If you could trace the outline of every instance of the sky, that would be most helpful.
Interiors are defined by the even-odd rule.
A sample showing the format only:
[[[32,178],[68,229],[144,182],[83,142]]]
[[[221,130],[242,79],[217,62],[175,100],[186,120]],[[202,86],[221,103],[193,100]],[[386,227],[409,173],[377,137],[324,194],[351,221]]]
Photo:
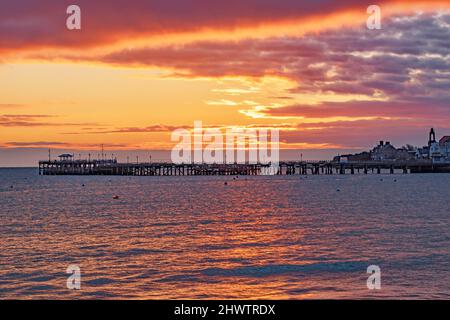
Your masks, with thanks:
[[[407,144],[426,145],[429,128],[435,127],[438,137],[450,134],[450,1],[376,1],[227,0],[135,0],[97,0],[2,0],[0,4],[0,166],[35,165],[38,159],[47,159],[49,147],[54,155],[68,151],[86,157],[87,153],[97,154],[103,144],[108,153],[124,158],[151,155],[164,158],[173,146],[169,135],[178,128],[191,128],[195,121],[202,121],[205,127],[226,129],[232,127],[280,129],[280,148],[290,150],[290,157],[296,158],[301,152],[305,159],[327,159],[339,153],[356,152],[371,148],[380,140],[388,140],[398,147]],[[366,26],[367,7],[376,3],[381,9],[382,29],[369,30]],[[81,30],[68,30],[66,9],[71,3],[81,7]]]

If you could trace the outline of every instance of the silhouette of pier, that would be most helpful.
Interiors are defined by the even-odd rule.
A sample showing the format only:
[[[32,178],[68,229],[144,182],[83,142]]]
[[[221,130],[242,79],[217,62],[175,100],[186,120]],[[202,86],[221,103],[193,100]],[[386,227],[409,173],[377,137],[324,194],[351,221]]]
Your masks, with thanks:
[[[168,162],[148,163],[119,163],[115,160],[65,160],[39,161],[39,175],[107,175],[130,176],[193,176],[216,175],[260,175],[264,174],[289,175],[318,175],[351,174],[414,173],[450,172],[450,164],[434,164],[430,161],[426,160],[402,161],[371,161],[342,163],[331,161],[284,161],[275,166],[269,164],[253,163],[216,164],[200,163],[176,164]]]

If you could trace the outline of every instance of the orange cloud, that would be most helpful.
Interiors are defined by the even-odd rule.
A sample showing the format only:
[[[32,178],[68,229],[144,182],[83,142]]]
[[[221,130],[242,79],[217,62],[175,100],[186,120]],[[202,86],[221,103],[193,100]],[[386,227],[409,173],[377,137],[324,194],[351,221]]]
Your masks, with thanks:
[[[0,127],[42,127],[65,126],[77,126],[94,125],[91,123],[78,123],[60,122],[42,121],[42,119],[51,119],[57,117],[52,115],[31,115],[9,114],[0,115]]]
[[[143,39],[149,45],[149,41],[158,42],[162,39],[172,37],[178,44],[185,38],[199,40],[206,38],[215,39],[226,39],[229,33],[233,39],[266,35],[273,36],[287,32],[298,35],[305,31],[318,30],[351,23],[363,24],[367,15],[365,11],[372,1],[359,0],[314,2],[306,0],[233,0],[225,1],[199,0],[191,2],[180,0],[169,1],[165,0],[135,0],[131,6],[128,0],[112,0],[104,1],[78,0],[77,4],[82,8],[82,31],[68,31],[65,26],[66,8],[73,2],[66,0],[20,0],[3,3],[0,13],[0,51],[6,51],[22,49],[59,48],[73,49],[101,47],[135,39]],[[442,0],[380,0],[376,3],[383,8],[384,15],[418,9],[435,9],[448,6],[450,2]],[[328,18],[328,23],[324,23],[324,18]],[[352,19],[349,14],[357,15]]]

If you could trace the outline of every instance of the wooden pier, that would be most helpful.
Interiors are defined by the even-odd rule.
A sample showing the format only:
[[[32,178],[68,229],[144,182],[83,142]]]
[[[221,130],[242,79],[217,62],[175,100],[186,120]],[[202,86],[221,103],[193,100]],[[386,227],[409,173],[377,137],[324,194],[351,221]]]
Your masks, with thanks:
[[[56,160],[52,161],[39,161],[39,175],[108,175],[131,176],[192,176],[215,175],[266,175],[270,172],[279,175],[317,175],[350,174],[413,173],[439,173],[443,172],[450,173],[450,164],[434,164],[430,161],[423,160],[419,161],[375,161],[342,163],[329,161],[281,161],[274,171],[269,164],[210,164],[202,163],[176,164],[167,162],[155,163],[119,163],[115,160]]]

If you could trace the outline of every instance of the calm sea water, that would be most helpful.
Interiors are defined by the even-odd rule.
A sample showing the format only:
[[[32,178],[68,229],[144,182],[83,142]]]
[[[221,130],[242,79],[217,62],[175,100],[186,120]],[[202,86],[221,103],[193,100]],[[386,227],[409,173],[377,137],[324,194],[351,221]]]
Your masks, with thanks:
[[[240,177],[234,181],[232,177],[39,177],[35,169],[0,169],[0,298],[51,298],[62,299],[73,298],[92,299],[100,298],[141,299],[254,298],[275,299],[336,298],[450,298],[450,175],[398,175],[312,176]],[[75,291],[66,289],[66,269],[71,263],[81,267],[81,290]],[[381,268],[381,290],[367,290],[367,267],[374,264]]]

